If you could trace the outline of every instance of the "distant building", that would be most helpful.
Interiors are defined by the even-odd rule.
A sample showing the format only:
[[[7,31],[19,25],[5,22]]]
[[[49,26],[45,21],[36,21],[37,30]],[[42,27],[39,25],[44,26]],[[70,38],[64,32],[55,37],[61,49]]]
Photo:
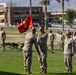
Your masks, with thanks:
[[[17,8],[16,3],[0,3],[0,25],[5,25],[3,26],[7,25],[5,26],[9,25],[7,26],[12,25],[17,25],[23,21],[30,13],[30,7],[18,7]],[[34,6],[33,8],[32,6],[32,18],[35,26],[37,25],[35,24],[40,25],[44,25],[44,23],[45,17],[44,19],[45,15],[45,12],[43,11],[43,7]],[[52,11],[54,12],[50,11],[52,12],[47,12],[47,25],[50,26],[49,24],[53,23],[57,23],[56,22],[59,18],[61,21],[62,17],[62,11]],[[76,18],[74,21],[76,22]],[[64,14],[65,16],[65,11]]]
[[[0,3],[0,7],[12,7],[10,6],[15,7],[16,7],[16,3],[11,3],[13,4],[9,3]]]
[[[10,22],[10,17],[11,13],[10,15],[11,11],[10,12],[11,8],[11,3],[0,3],[0,25],[8,25]],[[12,3],[12,7],[16,7],[16,4],[14,3]]]
[[[30,13],[29,14],[30,10],[30,7],[17,7],[15,3],[12,3],[12,6],[10,2],[10,4],[4,3],[0,3],[0,25],[17,25],[25,19]],[[35,23],[39,23],[40,25],[41,21],[42,17],[43,19],[43,8],[41,7],[32,7],[32,14],[33,22]]]
[[[48,12],[48,19],[50,23],[55,23],[57,21],[55,20],[62,19],[62,11],[54,11],[52,12]],[[65,12],[64,10],[64,14],[65,16]]]

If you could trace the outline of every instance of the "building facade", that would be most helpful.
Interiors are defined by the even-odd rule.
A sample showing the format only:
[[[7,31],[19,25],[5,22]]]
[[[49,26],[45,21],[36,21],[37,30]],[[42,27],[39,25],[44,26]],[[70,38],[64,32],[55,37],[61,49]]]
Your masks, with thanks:
[[[7,26],[12,25],[17,25],[23,21],[30,13],[30,7],[18,7],[14,4],[13,3],[11,7],[11,4],[3,3],[5,4],[0,4],[0,25],[9,25]],[[32,7],[32,18],[34,23],[39,23],[40,25],[41,22],[42,17],[43,19],[43,8],[41,7]]]

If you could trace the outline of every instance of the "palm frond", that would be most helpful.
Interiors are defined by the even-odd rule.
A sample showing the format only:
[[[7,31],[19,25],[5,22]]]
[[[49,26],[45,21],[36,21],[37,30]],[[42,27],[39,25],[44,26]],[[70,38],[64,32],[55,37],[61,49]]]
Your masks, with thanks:
[[[43,0],[39,2],[41,5],[50,5],[50,0]]]
[[[62,0],[55,0],[60,3]],[[69,0],[67,0],[65,1],[69,2]]]
[[[61,0],[60,0],[55,0],[58,1],[60,4]]]

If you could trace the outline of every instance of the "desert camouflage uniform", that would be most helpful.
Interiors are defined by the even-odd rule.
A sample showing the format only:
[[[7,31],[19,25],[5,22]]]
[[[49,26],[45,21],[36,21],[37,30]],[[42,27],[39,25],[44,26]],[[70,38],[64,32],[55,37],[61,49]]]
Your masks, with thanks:
[[[38,56],[38,59],[40,63],[40,68],[42,69],[46,69],[47,67],[47,60],[46,62],[47,54],[47,42],[48,34],[44,32],[45,33],[42,33],[38,34],[37,40],[38,42],[40,54],[40,56]]]
[[[66,66],[67,71],[70,72],[68,71],[72,72],[72,58],[74,51],[74,42],[73,38],[67,38],[66,36],[64,43],[64,62]]]
[[[30,71],[31,66],[32,62],[32,49],[33,43],[34,43],[37,50],[38,52],[38,47],[37,40],[35,35],[31,33],[27,33],[25,37],[24,47],[23,48],[24,60],[24,68],[29,71]]]
[[[63,50],[64,52],[64,40],[65,38],[63,34],[60,34],[59,37],[60,41],[59,42],[59,50]]]
[[[6,35],[5,31],[1,30],[0,33],[0,47],[1,45],[4,52],[5,50],[5,43]]]
[[[55,37],[53,33],[49,33],[48,36],[48,43],[51,48],[52,52],[54,48],[54,39]]]
[[[59,44],[60,38],[59,40],[60,36],[59,32],[57,32],[56,35],[56,44],[58,47],[59,49]]]
[[[75,41],[74,47],[75,51],[74,49],[74,55],[76,58],[76,34],[74,37],[73,35],[74,43]]]

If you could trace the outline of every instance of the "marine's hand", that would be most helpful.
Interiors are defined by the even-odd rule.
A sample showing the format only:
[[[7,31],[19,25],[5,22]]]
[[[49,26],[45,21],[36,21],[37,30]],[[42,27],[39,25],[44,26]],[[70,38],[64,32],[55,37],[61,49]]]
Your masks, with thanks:
[[[73,54],[72,55],[73,57]]]
[[[38,55],[40,55],[40,52],[38,52]]]

